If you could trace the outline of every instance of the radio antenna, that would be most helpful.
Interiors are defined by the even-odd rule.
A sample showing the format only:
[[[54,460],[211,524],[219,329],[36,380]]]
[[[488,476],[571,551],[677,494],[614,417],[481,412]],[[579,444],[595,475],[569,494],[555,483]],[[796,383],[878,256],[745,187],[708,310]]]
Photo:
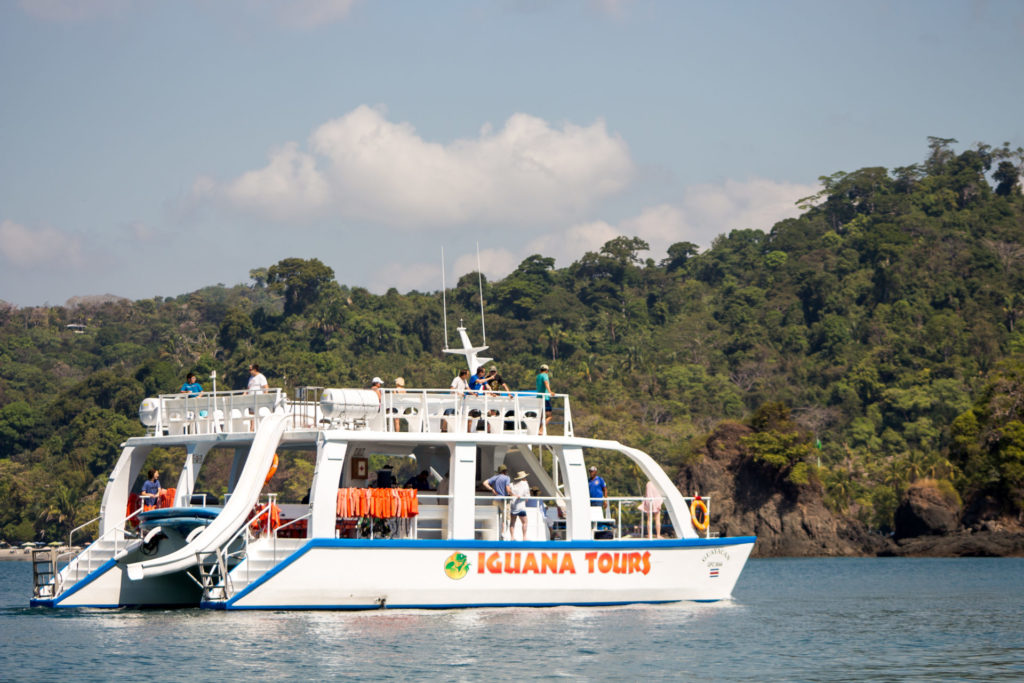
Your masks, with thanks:
[[[448,347],[447,323],[446,302],[445,268],[444,251],[443,246],[441,249],[442,273],[441,272],[442,280],[442,294],[443,308],[444,330],[444,346],[446,350]]]
[[[484,319],[484,304],[482,284],[482,275],[480,261],[479,243],[477,241],[476,245],[478,273],[478,284],[480,300],[481,319],[482,339],[482,344],[486,347],[486,335]]]

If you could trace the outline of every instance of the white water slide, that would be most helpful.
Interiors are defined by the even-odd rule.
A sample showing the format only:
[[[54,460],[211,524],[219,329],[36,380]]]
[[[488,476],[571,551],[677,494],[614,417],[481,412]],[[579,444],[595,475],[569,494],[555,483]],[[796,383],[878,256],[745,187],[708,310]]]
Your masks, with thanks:
[[[197,553],[206,553],[219,548],[228,543],[241,526],[247,522],[249,513],[258,501],[266,475],[272,463],[274,454],[282,438],[286,424],[287,414],[275,413],[261,420],[254,437],[248,457],[232,495],[220,513],[191,543],[168,555],[127,565],[128,578],[134,581],[183,571],[197,564]]]

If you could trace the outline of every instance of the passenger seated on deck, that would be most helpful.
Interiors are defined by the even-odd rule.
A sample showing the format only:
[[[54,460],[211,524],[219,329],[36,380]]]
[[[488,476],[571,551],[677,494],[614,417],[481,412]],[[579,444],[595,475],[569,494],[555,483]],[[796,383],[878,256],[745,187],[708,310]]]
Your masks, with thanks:
[[[159,496],[164,490],[161,486],[159,480],[159,471],[156,469],[149,469],[147,479],[142,485],[140,496],[143,502],[144,510],[154,509],[157,505]]]
[[[526,502],[526,506],[529,508],[537,508],[540,512],[540,516],[543,518],[546,514],[546,506],[543,500],[539,499],[540,493],[540,489],[535,487],[530,489],[530,497]]]
[[[375,488],[389,488],[394,486],[396,482],[390,465],[385,465],[377,474]]]
[[[405,483],[404,488],[414,488],[420,491],[430,491],[429,473],[426,469],[418,474],[409,478]]]

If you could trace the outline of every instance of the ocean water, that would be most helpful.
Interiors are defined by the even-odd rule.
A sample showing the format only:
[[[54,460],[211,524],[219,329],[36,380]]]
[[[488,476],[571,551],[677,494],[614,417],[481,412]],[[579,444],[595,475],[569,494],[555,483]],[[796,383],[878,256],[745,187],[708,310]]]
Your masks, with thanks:
[[[321,679],[508,680],[534,679],[763,681],[768,680],[842,681],[861,680],[1024,680],[1024,559],[884,559],[750,560],[730,602],[606,608],[512,608],[447,611],[390,610],[370,612],[220,612],[197,610],[52,610],[27,608],[32,566],[26,562],[0,562],[0,680],[317,680]]]

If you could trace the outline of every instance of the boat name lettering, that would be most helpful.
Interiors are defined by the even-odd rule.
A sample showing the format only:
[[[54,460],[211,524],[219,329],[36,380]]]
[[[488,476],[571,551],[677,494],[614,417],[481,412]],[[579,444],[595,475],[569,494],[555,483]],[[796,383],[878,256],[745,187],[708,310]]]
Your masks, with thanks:
[[[728,552],[720,548],[716,548],[711,550],[704,554],[701,561],[706,563],[710,560],[726,561],[730,560]]]
[[[577,573],[576,566],[571,553],[563,552],[491,552],[478,552],[477,574],[528,574],[548,574]],[[622,574],[641,573],[646,575],[651,570],[650,551],[642,552],[589,552],[584,555],[587,573],[611,573]]]

